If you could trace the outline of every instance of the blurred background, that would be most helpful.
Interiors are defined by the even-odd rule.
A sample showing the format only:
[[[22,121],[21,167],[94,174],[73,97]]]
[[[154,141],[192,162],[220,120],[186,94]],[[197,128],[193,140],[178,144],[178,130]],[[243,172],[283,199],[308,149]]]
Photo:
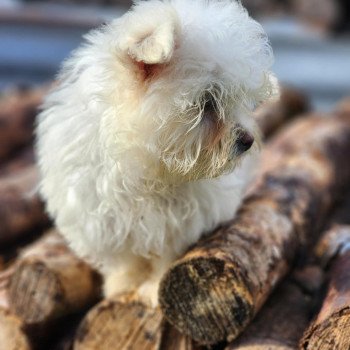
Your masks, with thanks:
[[[314,108],[318,110],[328,110],[341,98],[350,94],[350,0],[243,0],[251,15],[258,19],[264,26],[270,38],[275,54],[274,70],[281,81],[301,89],[310,97]],[[18,0],[0,0],[0,90],[15,84],[27,85],[42,83],[53,79],[61,63],[81,41],[84,33],[110,19],[121,15],[131,6],[132,0],[60,0],[40,1]]]

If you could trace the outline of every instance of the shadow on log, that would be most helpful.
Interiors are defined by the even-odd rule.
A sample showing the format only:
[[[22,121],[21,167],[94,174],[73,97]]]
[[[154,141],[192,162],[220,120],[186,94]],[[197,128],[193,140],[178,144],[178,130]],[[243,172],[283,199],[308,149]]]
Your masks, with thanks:
[[[213,344],[225,340],[232,341],[246,328],[263,304],[275,286],[288,271],[299,248],[310,243],[315,237],[314,232],[339,196],[343,188],[350,181],[350,165],[348,159],[350,148],[350,115],[334,115],[327,118],[315,116],[299,121],[279,134],[265,149],[262,162],[264,171],[258,178],[250,194],[245,200],[235,220],[201,241],[181,259],[176,262],[163,278],[160,288],[160,305],[168,321],[180,330],[202,344]]]

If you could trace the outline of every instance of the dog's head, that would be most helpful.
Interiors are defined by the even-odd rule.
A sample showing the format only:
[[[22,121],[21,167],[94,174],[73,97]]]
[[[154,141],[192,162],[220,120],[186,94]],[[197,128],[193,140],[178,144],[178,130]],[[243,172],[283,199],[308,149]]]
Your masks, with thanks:
[[[228,172],[235,168],[246,154],[257,148],[259,144],[259,133],[251,113],[256,106],[273,94],[276,87],[270,68],[273,60],[271,49],[262,27],[250,17],[239,2],[228,0],[171,0],[167,1],[152,0],[137,2],[131,11],[105,28],[100,36],[91,37],[89,41],[96,41],[102,50],[108,46],[109,71],[115,74],[115,83],[109,79],[110,92],[110,103],[114,104],[115,133],[120,133],[110,138],[114,144],[119,140],[124,148],[133,153],[127,158],[136,157],[142,171],[151,171],[153,176],[168,182],[180,182],[205,178],[212,178]],[[108,135],[113,133],[112,122],[108,124]],[[101,45],[104,40],[108,45]]]

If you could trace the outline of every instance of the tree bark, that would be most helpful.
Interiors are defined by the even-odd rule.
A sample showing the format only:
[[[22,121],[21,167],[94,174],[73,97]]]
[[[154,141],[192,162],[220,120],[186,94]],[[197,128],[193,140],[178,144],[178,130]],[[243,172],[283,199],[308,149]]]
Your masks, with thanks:
[[[227,346],[226,350],[295,350],[302,335],[309,322],[311,311],[314,306],[313,297],[319,290],[323,281],[322,276],[322,270],[316,266],[309,266],[293,275],[279,287],[276,290],[252,323],[236,341]],[[316,281],[311,290],[308,280]],[[306,286],[303,285],[306,280]]]
[[[281,94],[279,98],[269,100],[263,104],[254,112],[254,116],[265,138],[269,137],[282,126],[297,116],[308,111],[309,107],[309,101],[305,95],[297,90],[286,87],[281,87]]]
[[[350,226],[334,224],[330,230],[325,235],[317,247],[318,254],[323,261],[329,263],[329,282],[325,299],[319,313],[306,332],[300,344],[300,348],[306,350],[311,350],[315,349],[319,350],[350,349],[350,246]]]
[[[47,333],[56,323],[62,317],[82,310],[93,304],[99,297],[100,285],[98,276],[89,266],[73,255],[66,245],[61,236],[56,231],[51,231],[38,241],[24,250],[16,264],[14,272],[9,281],[9,302],[11,307],[24,324],[29,333],[42,335]]]
[[[43,227],[50,222],[44,212],[44,207],[38,195],[37,190],[39,176],[37,168],[33,165],[25,168],[16,173],[5,176],[0,178],[0,245],[12,242],[27,233],[37,228]]]
[[[34,123],[38,108],[42,102],[44,96],[48,89],[45,86],[44,88],[28,89],[17,89],[1,96],[0,101],[0,162],[7,158],[15,151],[21,147],[30,144],[33,138]]]
[[[23,322],[9,309],[8,296],[7,291],[9,278],[13,272],[13,269],[9,269],[1,272],[0,275],[0,345],[1,349],[12,350],[28,350],[32,349],[31,344],[28,338],[23,329]]]
[[[200,242],[182,258],[173,265],[163,278],[160,288],[160,305],[168,321],[180,330],[202,344],[213,344],[223,340],[232,341],[246,328],[263,304],[275,286],[288,271],[299,248],[311,242],[315,237],[314,233],[350,178],[350,165],[348,159],[350,148],[350,115],[335,115],[328,118],[315,116],[299,121],[279,134],[264,151],[262,162],[262,171],[234,220]]]

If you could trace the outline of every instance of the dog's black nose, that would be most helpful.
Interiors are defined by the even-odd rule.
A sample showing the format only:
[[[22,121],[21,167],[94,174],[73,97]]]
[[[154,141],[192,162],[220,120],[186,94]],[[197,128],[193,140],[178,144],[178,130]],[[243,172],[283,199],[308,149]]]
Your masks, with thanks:
[[[254,142],[254,137],[249,133],[245,131],[239,135],[239,136],[236,142],[236,146],[239,153],[243,153],[249,150],[252,146]]]

